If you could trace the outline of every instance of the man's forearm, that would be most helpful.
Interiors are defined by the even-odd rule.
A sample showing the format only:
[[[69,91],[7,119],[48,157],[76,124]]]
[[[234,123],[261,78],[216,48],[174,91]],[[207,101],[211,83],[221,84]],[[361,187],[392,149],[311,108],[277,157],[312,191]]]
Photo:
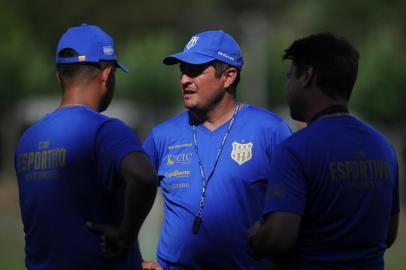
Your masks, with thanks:
[[[124,215],[122,223],[120,227],[123,232],[127,235],[131,236],[131,239],[135,239],[137,237],[141,227],[144,221],[152,207],[154,201],[156,196],[157,188],[155,181],[152,176],[151,179],[147,179],[140,181],[136,181],[140,179],[137,179],[128,181],[127,184],[125,196],[125,204]]]
[[[137,237],[141,227],[154,202],[159,182],[155,172],[155,170],[144,153],[131,153],[123,159],[121,166],[121,174],[127,185],[126,187],[125,198],[124,214],[122,222],[120,226],[120,231],[126,235],[132,240],[133,240]]]

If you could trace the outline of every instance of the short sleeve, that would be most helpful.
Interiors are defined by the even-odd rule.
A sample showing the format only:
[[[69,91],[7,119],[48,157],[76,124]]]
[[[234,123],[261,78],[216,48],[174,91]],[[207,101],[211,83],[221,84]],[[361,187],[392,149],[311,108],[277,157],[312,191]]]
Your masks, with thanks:
[[[158,153],[155,142],[153,137],[153,133],[151,132],[147,137],[144,142],[143,147],[146,153],[150,160],[157,170],[159,169],[159,162]]]
[[[111,190],[121,184],[119,175],[121,160],[128,154],[134,152],[144,152],[141,144],[135,133],[121,121],[116,119],[111,119],[103,123],[103,124],[98,131],[95,141],[95,152],[98,169],[98,174],[104,186],[109,190]]]
[[[273,212],[291,212],[303,216],[305,207],[306,186],[302,166],[298,159],[287,149],[286,144],[282,144],[276,148],[274,155],[271,161],[271,173],[268,178],[268,182],[264,212],[264,216]]]

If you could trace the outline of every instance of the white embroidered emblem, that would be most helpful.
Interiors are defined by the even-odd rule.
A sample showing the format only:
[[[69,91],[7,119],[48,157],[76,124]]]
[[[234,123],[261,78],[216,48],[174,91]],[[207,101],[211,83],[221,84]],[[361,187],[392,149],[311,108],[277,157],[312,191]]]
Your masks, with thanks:
[[[195,46],[199,38],[199,36],[193,36],[187,44],[186,47],[187,51],[188,50]]]
[[[252,151],[253,143],[241,144],[233,141],[232,146],[231,158],[235,161],[240,165],[248,161],[252,158]]]
[[[104,55],[113,55],[114,53],[114,48],[111,46],[103,46],[103,51]]]

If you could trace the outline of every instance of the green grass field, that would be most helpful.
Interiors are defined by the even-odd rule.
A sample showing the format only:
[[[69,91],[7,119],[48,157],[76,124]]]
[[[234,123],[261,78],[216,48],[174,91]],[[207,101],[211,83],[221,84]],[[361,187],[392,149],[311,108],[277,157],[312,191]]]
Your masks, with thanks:
[[[21,270],[25,269],[24,262],[24,244],[23,231],[19,209],[17,188],[15,182],[10,181],[6,182],[2,181],[0,185],[0,270]],[[392,248],[387,251],[385,256],[386,264],[385,270],[406,270],[406,215],[401,215],[399,234],[397,240]],[[140,240],[142,252],[145,259],[153,259],[155,250],[155,245],[157,240],[160,221],[159,207],[155,205],[151,215],[147,220],[145,225],[141,231]]]

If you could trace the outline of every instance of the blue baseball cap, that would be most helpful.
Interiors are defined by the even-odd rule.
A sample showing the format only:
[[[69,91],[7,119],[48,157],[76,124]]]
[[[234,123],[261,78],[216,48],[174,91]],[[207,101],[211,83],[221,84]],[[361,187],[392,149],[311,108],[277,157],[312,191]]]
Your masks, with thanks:
[[[167,65],[176,64],[180,62],[184,62],[190,64],[204,64],[216,60],[229,64],[239,69],[241,69],[243,65],[243,58],[239,46],[233,37],[221,30],[216,31],[210,31],[202,32],[193,36],[187,44],[182,52],[170,55],[163,59],[163,63]]]
[[[117,67],[127,73],[128,69],[118,62],[117,55],[115,51],[113,39],[98,26],[83,24],[79,26],[69,28],[62,36],[58,44],[56,54],[56,63],[61,64],[88,62],[89,63],[98,63],[101,61],[115,61]],[[80,55],[76,57],[58,57],[59,53],[65,49],[71,49],[77,52]]]

